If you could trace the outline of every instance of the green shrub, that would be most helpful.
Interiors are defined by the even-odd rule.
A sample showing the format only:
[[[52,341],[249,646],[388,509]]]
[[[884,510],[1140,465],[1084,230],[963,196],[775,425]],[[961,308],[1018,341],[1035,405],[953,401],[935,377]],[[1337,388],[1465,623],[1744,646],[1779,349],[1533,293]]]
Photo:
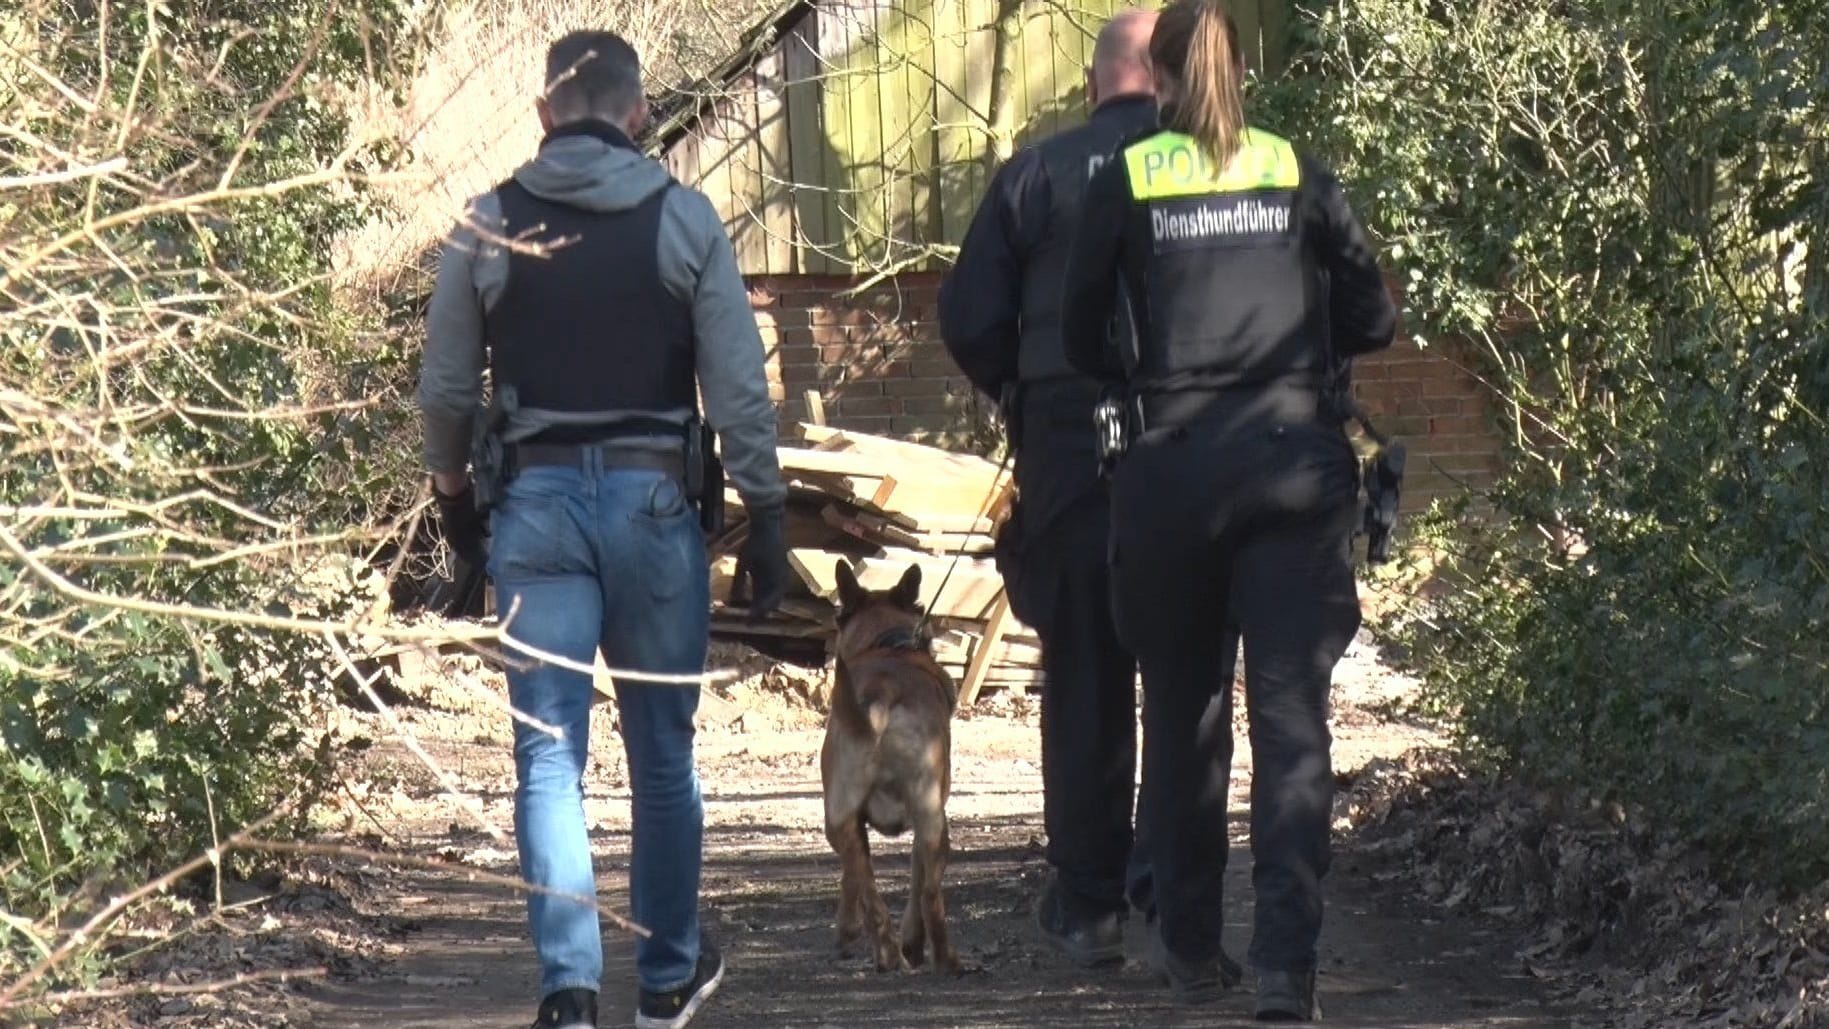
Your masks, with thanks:
[[[384,171],[392,154],[351,136],[346,99],[391,72],[379,62],[407,21],[400,0],[109,4],[30,0],[0,16],[0,99],[9,113],[0,140],[0,526],[9,548],[0,551],[0,910],[0,970],[33,953],[29,926],[72,917],[106,885],[135,882],[309,786],[325,682],[337,669],[322,639],[169,615],[168,607],[345,619],[362,609],[359,554],[415,484],[416,453],[380,447],[408,408],[397,397],[410,380],[406,349],[384,331],[383,316],[340,299],[331,260],[334,241],[368,216],[366,177]],[[165,606],[141,611],[87,601],[76,589]],[[14,552],[27,550],[63,587]]]
[[[1443,602],[1409,620],[1402,638],[1472,751],[1519,775],[1621,802],[1696,842],[1736,876],[1791,883],[1829,874],[1829,719],[1824,712],[1829,645],[1829,253],[1829,21],[1809,5],[1693,0],[1651,5],[1595,0],[1556,3],[1353,0],[1304,19],[1296,74],[1267,86],[1260,98],[1265,115],[1335,162],[1404,286],[1408,326],[1427,344],[1459,340],[1494,387],[1495,415],[1514,446],[1492,501],[1498,517],[1439,538],[1454,554],[1441,571],[1456,588]]]

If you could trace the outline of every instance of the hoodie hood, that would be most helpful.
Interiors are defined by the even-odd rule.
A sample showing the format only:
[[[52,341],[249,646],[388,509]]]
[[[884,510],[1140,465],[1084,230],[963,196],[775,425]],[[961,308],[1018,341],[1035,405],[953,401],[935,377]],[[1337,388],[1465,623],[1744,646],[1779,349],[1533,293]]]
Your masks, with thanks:
[[[536,156],[513,172],[516,181],[536,197],[585,210],[607,212],[634,209],[673,181],[667,170],[626,143],[626,136],[606,126],[606,131],[555,132],[543,142]]]

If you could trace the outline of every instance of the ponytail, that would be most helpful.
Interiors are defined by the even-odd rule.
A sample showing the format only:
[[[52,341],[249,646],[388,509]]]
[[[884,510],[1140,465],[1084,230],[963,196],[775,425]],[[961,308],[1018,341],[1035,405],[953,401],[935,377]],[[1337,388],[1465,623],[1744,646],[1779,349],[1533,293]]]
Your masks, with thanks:
[[[1226,167],[1239,149],[1245,125],[1243,109],[1243,55],[1235,22],[1216,0],[1176,0],[1162,12],[1150,44],[1150,56],[1156,67],[1180,84],[1179,95],[1169,113],[1167,128],[1194,138],[1218,171]]]

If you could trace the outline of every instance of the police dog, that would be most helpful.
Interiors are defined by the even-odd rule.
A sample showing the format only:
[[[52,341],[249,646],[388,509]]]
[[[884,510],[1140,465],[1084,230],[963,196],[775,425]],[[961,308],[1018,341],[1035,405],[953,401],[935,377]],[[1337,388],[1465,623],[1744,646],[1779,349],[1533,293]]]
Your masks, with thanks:
[[[848,562],[837,567],[839,600],[835,682],[821,757],[826,832],[842,866],[837,931],[840,952],[867,933],[872,942],[877,970],[888,971],[922,965],[929,944],[936,970],[957,971],[960,966],[947,930],[940,882],[950,848],[945,805],[950,791],[950,721],[956,701],[954,682],[934,658],[922,631],[919,566],[911,567],[893,589],[865,591]],[[888,837],[913,829],[912,882],[898,940],[875,882],[866,830],[873,828]]]

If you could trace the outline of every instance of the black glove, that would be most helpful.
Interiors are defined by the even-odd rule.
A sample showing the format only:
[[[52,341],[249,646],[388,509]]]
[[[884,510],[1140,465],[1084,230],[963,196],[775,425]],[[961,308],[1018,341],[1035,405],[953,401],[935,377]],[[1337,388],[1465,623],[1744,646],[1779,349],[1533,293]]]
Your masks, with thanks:
[[[472,486],[467,482],[464,489],[454,496],[446,496],[434,486],[432,492],[439,511],[440,524],[446,542],[459,557],[475,566],[482,566],[486,559],[484,543],[486,531],[484,516],[477,509]]]
[[[1392,441],[1384,445],[1365,463],[1364,476],[1367,498],[1364,514],[1364,528],[1368,536],[1367,564],[1381,564],[1390,560],[1392,537],[1397,523],[1402,481],[1406,462],[1406,451],[1403,442]]]
[[[784,510],[780,507],[748,511],[748,533],[739,555],[738,578],[747,573],[750,589],[749,617],[752,622],[759,621],[778,608],[785,597],[790,571],[784,539]]]

